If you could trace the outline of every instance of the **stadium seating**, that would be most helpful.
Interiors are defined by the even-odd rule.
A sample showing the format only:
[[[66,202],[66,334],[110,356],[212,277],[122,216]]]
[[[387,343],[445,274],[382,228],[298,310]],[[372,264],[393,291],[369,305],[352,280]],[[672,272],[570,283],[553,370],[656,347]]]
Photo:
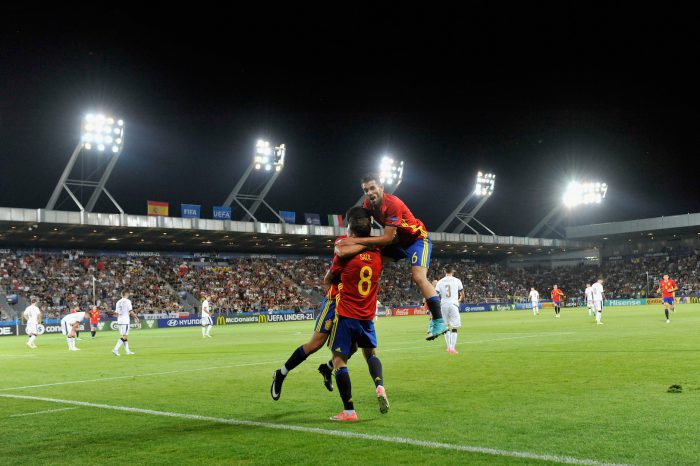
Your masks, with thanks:
[[[178,293],[184,291],[199,299],[202,293],[210,294],[216,310],[231,312],[284,309],[301,310],[316,307],[325,290],[322,281],[330,263],[329,259],[313,258],[239,258],[210,261],[184,261],[179,257],[82,256],[46,255],[20,256],[0,253],[0,291],[19,294],[27,299],[35,295],[42,301],[46,317],[57,317],[76,302],[83,308],[92,302],[92,278],[95,277],[96,296],[102,309],[111,309],[122,288],[130,288],[135,306],[139,312],[179,312],[185,309]],[[700,290],[700,262],[697,251],[690,250],[687,255],[676,257],[642,257],[606,262],[603,267],[583,265],[550,269],[519,269],[496,263],[438,259],[433,259],[429,278],[436,279],[442,276],[447,265],[453,266],[465,289],[465,301],[475,303],[490,301],[511,302],[526,302],[530,286],[535,286],[545,298],[554,283],[566,292],[569,298],[582,297],[585,284],[602,274],[605,279],[606,298],[646,298],[646,275],[650,277],[650,296],[655,296],[656,283],[663,273],[669,273],[679,284],[681,295]],[[386,306],[420,305],[422,299],[411,279],[408,263],[386,263],[379,291],[379,300]]]

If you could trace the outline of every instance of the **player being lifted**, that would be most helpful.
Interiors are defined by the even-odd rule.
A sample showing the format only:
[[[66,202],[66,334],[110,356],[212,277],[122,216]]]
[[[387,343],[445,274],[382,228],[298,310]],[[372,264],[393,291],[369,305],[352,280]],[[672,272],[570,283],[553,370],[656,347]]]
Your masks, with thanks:
[[[561,303],[564,294],[562,290],[557,287],[559,286],[555,284],[551,293],[551,298],[553,302],[555,311],[555,317],[558,318],[560,317],[560,313]]]
[[[459,304],[464,298],[464,292],[462,282],[453,275],[455,271],[453,267],[448,267],[445,277],[439,280],[435,287],[441,299],[441,308],[445,321],[451,330],[445,333],[445,339],[447,347],[447,352],[451,354],[458,354],[456,347],[458,327],[461,327],[461,320],[459,310]]]
[[[288,373],[305,361],[310,355],[318,351],[326,342],[333,328],[338,290],[338,282],[332,282],[329,269],[323,280],[329,287],[320,308],[320,312],[315,322],[313,334],[308,342],[296,348],[282,367],[274,372],[270,392],[273,400],[279,400],[283,383]],[[332,371],[333,367],[332,360],[319,365],[318,370],[323,377],[325,387],[330,391],[333,391],[332,378]],[[340,236],[335,241],[335,245],[346,236]]]
[[[30,305],[26,307],[25,311],[23,313],[23,317],[26,321],[26,333],[29,337],[26,344],[31,348],[37,348],[35,341],[38,334],[38,326],[42,321],[42,315],[37,305],[38,303],[38,298],[32,296]]]
[[[120,334],[120,338],[112,352],[117,356],[120,356],[119,350],[123,344],[125,348],[127,355],[131,355],[136,354],[130,351],[128,341],[128,337],[130,325],[130,317],[134,317],[135,322],[139,322],[140,320],[133,310],[132,304],[129,298],[129,290],[125,290],[121,292],[122,298],[115,304],[115,311],[118,316],[117,323]]]
[[[595,311],[593,301],[593,291],[592,286],[589,282],[586,286],[584,293],[588,310],[588,315],[592,317],[595,313]]]
[[[670,323],[670,319],[669,310],[675,313],[675,292],[679,289],[676,284],[674,280],[670,279],[668,274],[664,274],[663,278],[660,282],[657,291],[662,293],[662,299],[664,306],[664,310],[666,318],[666,323]]]
[[[597,281],[591,287],[592,291],[593,303],[594,309],[596,313],[596,323],[602,326],[602,313],[604,296],[604,292],[602,284],[604,279],[600,276]]]
[[[382,247],[382,255],[398,260],[405,258],[410,258],[412,279],[417,285],[426,301],[432,317],[429,324],[427,340],[433,340],[447,331],[441,312],[440,298],[427,277],[430,260],[432,245],[426,227],[419,219],[415,218],[406,205],[396,196],[384,193],[384,188],[377,175],[371,174],[362,178],[362,188],[365,195],[363,207],[369,210],[376,221],[384,227],[384,232],[381,236],[373,237],[359,237],[349,238],[343,241],[346,246],[355,245],[366,247]],[[341,259],[349,258],[363,249],[357,247],[351,248],[343,247]]]
[[[537,290],[533,287],[532,286],[529,294],[528,297],[531,302],[532,311],[535,316],[539,315],[539,294]]]
[[[336,245],[336,254],[330,272],[330,281],[339,281],[336,314],[333,330],[327,345],[333,351],[333,364],[335,368],[336,384],[345,409],[330,419],[336,421],[357,421],[358,417],[354,409],[351,387],[351,382],[346,362],[356,347],[361,348],[368,364],[370,374],[375,384],[375,390],[381,414],[389,411],[389,403],[385,391],[381,363],[375,352],[377,342],[373,319],[375,315],[378,285],[383,266],[382,256],[377,247],[371,247],[352,256],[346,249],[352,249],[354,245],[346,245],[344,241]],[[347,212],[348,233],[351,238],[368,237],[371,233],[371,217],[367,210],[360,207],[353,207]]]
[[[211,314],[211,310],[209,300],[210,297],[206,294],[202,294],[203,300],[201,304],[201,318],[202,338],[211,338],[210,332],[213,324]]]

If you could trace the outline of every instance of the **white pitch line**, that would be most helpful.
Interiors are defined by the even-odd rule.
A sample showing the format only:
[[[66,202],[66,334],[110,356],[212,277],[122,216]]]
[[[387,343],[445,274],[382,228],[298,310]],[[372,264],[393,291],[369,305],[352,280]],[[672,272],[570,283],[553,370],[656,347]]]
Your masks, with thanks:
[[[39,412],[26,413],[10,415],[9,417],[17,417],[28,416],[47,413],[58,412],[77,409],[77,407],[71,407],[67,408],[63,408],[50,410],[37,411]]]
[[[231,425],[275,429],[354,439],[376,441],[437,449],[459,451],[505,457],[519,458],[578,465],[603,466],[625,466],[612,463],[595,460],[548,454],[539,454],[521,451],[514,451],[475,446],[434,442],[410,438],[368,434],[353,432],[255,421],[221,418],[174,412],[152,410],[123,406],[101,404],[70,400],[18,395],[0,394],[0,397],[8,398],[50,402],[95,408],[165,417],[185,419]]]
[[[251,366],[267,364],[272,364],[280,361],[263,361],[265,362],[244,363],[240,364],[200,368],[177,370],[152,373],[130,375],[92,379],[68,381],[15,387],[0,388],[0,391],[5,391],[44,387],[86,383],[107,381],[134,378],[184,373],[220,369]]]

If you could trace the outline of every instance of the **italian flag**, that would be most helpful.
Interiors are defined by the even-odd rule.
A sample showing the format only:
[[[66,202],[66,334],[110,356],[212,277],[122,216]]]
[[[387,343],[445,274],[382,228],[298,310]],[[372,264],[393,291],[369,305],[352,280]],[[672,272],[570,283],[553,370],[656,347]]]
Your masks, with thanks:
[[[339,214],[329,214],[328,217],[328,225],[331,226],[335,226],[342,227],[343,225],[343,216]]]

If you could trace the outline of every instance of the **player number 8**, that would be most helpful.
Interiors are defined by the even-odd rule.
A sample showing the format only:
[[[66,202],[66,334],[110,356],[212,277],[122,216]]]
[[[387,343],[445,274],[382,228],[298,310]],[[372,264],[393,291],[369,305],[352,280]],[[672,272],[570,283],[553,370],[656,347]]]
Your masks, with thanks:
[[[367,296],[369,293],[371,288],[372,268],[369,266],[363,266],[360,271],[360,280],[358,284],[358,292],[363,296]]]

